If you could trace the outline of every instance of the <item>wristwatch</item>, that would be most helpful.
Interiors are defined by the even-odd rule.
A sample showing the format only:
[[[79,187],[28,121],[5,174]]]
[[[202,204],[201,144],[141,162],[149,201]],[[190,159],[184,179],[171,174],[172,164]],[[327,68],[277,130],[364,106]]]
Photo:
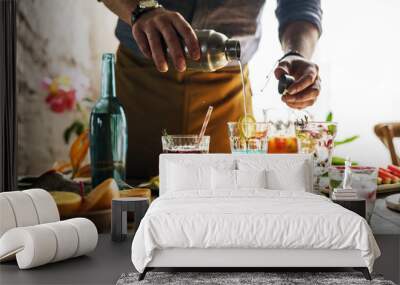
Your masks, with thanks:
[[[290,50],[282,56],[278,61],[279,62],[283,60],[285,58],[289,56],[294,56],[292,55],[298,56],[304,58],[304,56],[299,52],[295,50]]]
[[[132,11],[131,18],[131,25],[132,25],[137,21],[140,16],[149,11],[162,7],[161,3],[160,5],[156,0],[140,0],[136,8]]]

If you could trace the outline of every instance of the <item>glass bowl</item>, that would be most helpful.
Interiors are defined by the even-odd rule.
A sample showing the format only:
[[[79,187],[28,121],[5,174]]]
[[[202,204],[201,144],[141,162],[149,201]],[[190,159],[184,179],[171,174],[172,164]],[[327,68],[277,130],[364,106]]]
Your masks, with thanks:
[[[184,154],[193,153],[209,153],[210,136],[203,136],[202,140],[199,142],[199,135],[167,135],[162,137],[162,148],[164,153],[186,153]]]

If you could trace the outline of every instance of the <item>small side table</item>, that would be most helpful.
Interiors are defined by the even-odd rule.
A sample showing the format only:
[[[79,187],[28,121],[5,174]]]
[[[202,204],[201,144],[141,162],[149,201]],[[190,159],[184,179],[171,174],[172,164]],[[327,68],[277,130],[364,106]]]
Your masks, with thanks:
[[[122,241],[126,239],[127,235],[127,212],[134,212],[134,218],[135,228],[137,229],[149,206],[149,202],[147,198],[137,197],[129,197],[125,198],[117,198],[112,200],[112,216],[111,235],[113,241]]]
[[[357,199],[346,200],[332,199],[332,203],[333,202],[340,205],[345,208],[358,214],[365,219],[366,217],[366,200],[364,199],[355,198]]]

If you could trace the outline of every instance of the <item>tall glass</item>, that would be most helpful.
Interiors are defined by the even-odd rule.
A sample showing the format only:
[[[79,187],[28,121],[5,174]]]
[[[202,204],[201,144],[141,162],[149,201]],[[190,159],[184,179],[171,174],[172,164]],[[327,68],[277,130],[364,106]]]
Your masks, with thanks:
[[[329,182],[328,173],[331,165],[334,146],[334,138],[336,137],[337,129],[337,124],[333,122],[303,122],[296,124],[296,133],[299,143],[300,149],[300,153],[307,154],[313,154],[314,158],[314,191],[329,190]]]
[[[104,54],[102,60],[102,75],[101,96],[93,108],[90,117],[90,151],[92,178],[92,186],[95,187],[108,178],[114,178],[118,183],[125,180],[125,170],[127,146],[127,125],[124,111],[116,96],[115,79],[115,58],[113,54]]]
[[[247,123],[243,122],[239,123],[235,122],[228,122],[228,133],[230,142],[231,152],[234,153],[266,153],[267,149],[267,125],[265,122]]]
[[[356,166],[352,166],[351,169],[351,187],[355,189],[358,197],[366,200],[366,210],[367,220],[369,223],[375,206],[377,188],[377,178],[378,172],[377,168],[373,167]],[[344,166],[334,166],[329,169],[329,182],[331,192],[335,188],[342,187],[344,176]]]
[[[295,131],[293,112],[287,109],[271,109],[263,109],[264,119],[268,126],[268,153],[298,153],[298,144]]]

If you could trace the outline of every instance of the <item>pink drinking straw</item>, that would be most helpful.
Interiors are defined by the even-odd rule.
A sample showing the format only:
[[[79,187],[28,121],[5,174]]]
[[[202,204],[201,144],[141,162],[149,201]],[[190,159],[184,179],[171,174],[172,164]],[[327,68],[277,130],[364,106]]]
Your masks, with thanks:
[[[200,144],[204,135],[208,124],[211,116],[212,110],[213,112],[213,107],[211,106],[209,106],[208,110],[203,123],[201,131],[198,137],[198,144]]]

